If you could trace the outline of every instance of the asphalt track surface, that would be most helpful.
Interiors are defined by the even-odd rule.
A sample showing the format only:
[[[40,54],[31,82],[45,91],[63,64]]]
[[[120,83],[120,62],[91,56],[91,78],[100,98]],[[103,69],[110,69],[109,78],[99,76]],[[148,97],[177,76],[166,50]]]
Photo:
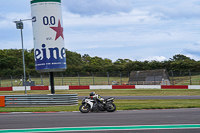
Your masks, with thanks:
[[[200,133],[200,108],[192,108],[190,109],[175,109],[153,110],[144,110],[122,111],[117,111],[112,113],[104,112],[100,112],[88,113],[84,114],[79,112],[68,112],[46,113],[10,113],[0,114],[0,133],[3,132],[2,129],[16,129],[27,129],[52,128],[48,132],[52,131],[56,128],[76,127],[75,128],[79,127],[84,128],[82,127],[90,128],[91,126],[97,128],[103,126],[116,126],[120,129],[120,126],[142,126],[138,129],[119,130],[104,130],[96,131],[92,130],[88,131],[83,131],[80,133],[92,132],[123,133],[121,132],[130,133],[177,133]],[[157,126],[163,126],[165,129],[158,129],[145,128],[147,125],[159,127]],[[176,127],[180,125],[182,128],[179,129]],[[192,127],[198,125],[197,129]],[[168,127],[172,127],[175,126],[174,128],[165,128]],[[190,127],[186,128],[188,124]],[[59,132],[56,129],[55,132]],[[79,131],[73,131],[76,132],[81,132]],[[62,131],[65,132],[67,131]]]

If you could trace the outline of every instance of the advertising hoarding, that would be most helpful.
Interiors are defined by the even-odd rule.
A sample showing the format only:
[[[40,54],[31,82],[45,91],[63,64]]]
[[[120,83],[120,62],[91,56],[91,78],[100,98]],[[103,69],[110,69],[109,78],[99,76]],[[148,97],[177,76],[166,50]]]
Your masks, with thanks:
[[[61,72],[65,70],[66,68],[66,57],[64,45],[63,25],[62,18],[61,4],[61,0],[32,0],[31,3],[31,11],[32,19],[33,33],[34,47],[35,63],[36,71],[40,73],[47,72]]]

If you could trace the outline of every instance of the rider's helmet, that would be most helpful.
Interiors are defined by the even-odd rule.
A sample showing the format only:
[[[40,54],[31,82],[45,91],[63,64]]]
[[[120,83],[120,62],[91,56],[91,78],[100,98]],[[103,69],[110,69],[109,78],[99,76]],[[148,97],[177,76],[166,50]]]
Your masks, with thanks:
[[[95,94],[95,92],[91,92],[90,95],[90,96],[94,96]]]

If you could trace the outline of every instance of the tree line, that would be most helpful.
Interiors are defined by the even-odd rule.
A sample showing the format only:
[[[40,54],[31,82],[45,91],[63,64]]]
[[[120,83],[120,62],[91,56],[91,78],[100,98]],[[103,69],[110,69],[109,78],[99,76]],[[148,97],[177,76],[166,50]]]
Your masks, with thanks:
[[[110,73],[127,72],[143,70],[165,69],[174,71],[187,71],[189,70],[193,72],[199,72],[200,70],[200,61],[196,61],[184,55],[179,54],[175,55],[171,58],[169,60],[161,61],[151,60],[153,61],[133,61],[129,59],[117,59],[117,60],[113,62],[113,61],[107,58],[103,58],[95,56],[96,57],[92,57],[87,54],[82,55],[76,52],[74,52],[66,50],[66,56],[67,68],[65,72],[62,73],[65,74],[72,74],[77,75],[77,73],[94,73],[99,72],[104,73],[108,72]],[[0,50],[0,77],[4,77],[12,75],[22,75],[23,73],[22,51],[21,49],[2,49],[4,50]],[[34,50],[35,49],[30,49],[32,50],[25,50],[24,54],[25,58],[26,74],[34,75],[38,75],[38,74],[35,69]]]

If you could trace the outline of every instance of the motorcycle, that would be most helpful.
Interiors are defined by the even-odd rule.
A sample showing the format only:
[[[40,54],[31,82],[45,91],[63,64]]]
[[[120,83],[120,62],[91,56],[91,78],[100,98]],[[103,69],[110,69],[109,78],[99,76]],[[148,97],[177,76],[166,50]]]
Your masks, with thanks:
[[[96,111],[103,111],[114,112],[116,109],[116,105],[112,102],[114,102],[114,98],[112,97],[106,99],[102,102],[98,101],[99,100],[94,99],[91,97],[86,97],[82,100],[82,104],[79,108],[80,112],[85,113]]]

